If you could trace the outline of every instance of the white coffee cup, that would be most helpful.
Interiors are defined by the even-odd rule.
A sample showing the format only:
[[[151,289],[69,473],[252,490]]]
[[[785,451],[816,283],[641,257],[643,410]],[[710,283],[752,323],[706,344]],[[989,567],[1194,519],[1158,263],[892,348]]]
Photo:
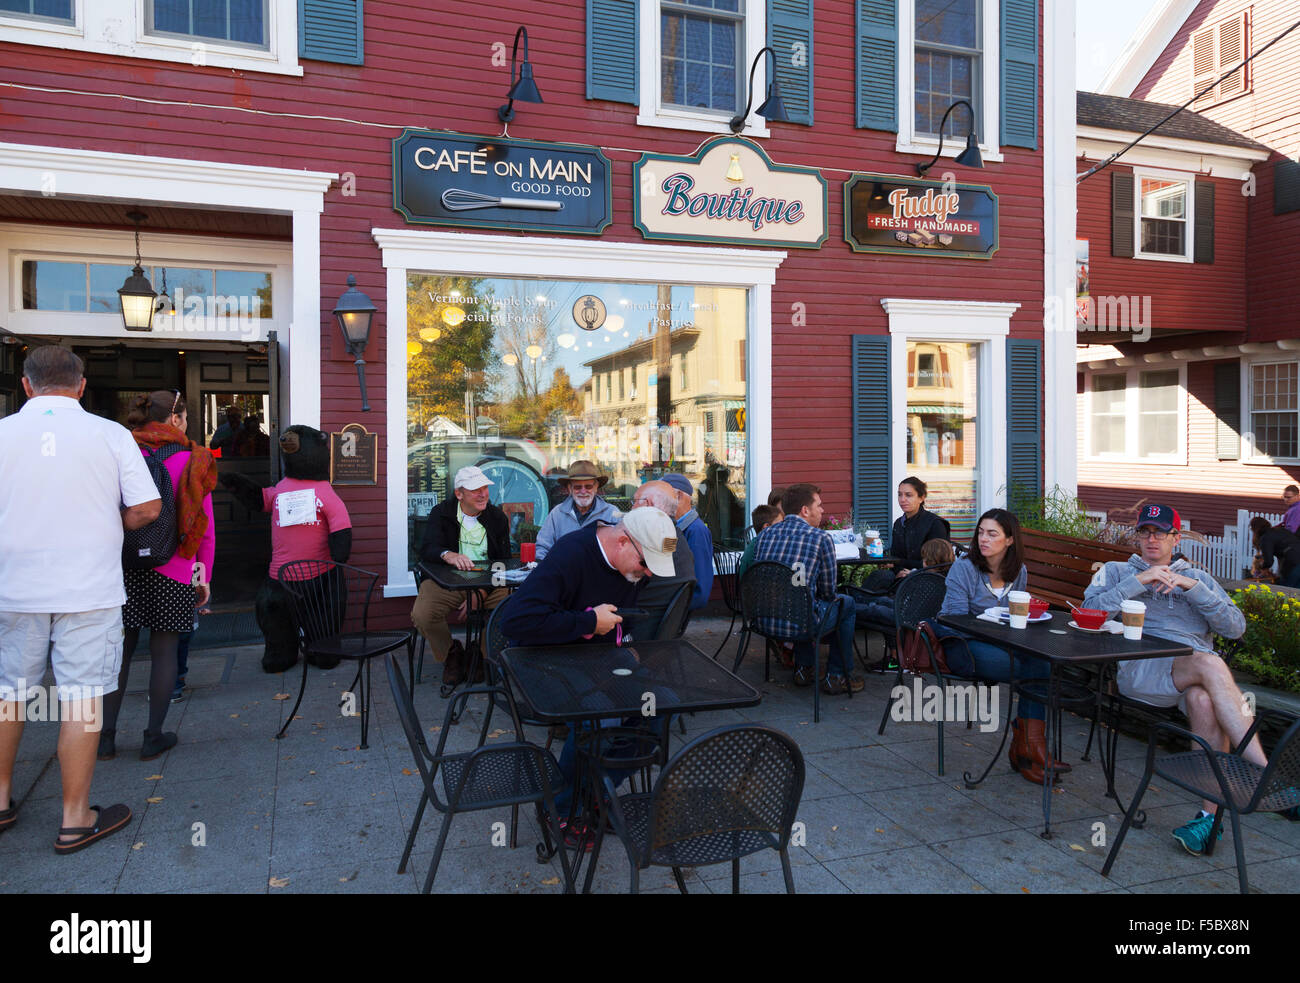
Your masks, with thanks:
[[[1125,600],[1121,602],[1120,611],[1124,637],[1129,640],[1140,640],[1142,637],[1146,607],[1144,602],[1133,600]]]
[[[1010,627],[1016,629],[1026,629],[1031,596],[1028,592],[1020,591],[1009,591],[1006,596],[1010,615],[1009,620]]]

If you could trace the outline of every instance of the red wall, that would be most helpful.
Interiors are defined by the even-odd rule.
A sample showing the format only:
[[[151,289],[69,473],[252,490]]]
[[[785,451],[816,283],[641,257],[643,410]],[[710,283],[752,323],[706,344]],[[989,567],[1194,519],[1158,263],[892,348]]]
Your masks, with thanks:
[[[365,5],[365,66],[346,66],[306,61],[304,79],[174,65],[6,44],[0,79],[24,84],[179,101],[183,106],[157,106],[89,96],[0,89],[0,139],[16,142],[356,174],[356,196],[344,198],[337,186],[328,193],[321,226],[323,428],[335,429],[358,418],[353,364],[326,319],[350,272],[380,308],[377,333],[365,357],[373,411],[365,425],[385,434],[385,277],[370,229],[404,224],[391,205],[391,141],[405,125],[487,134],[499,131],[495,108],[504,101],[510,67],[492,65],[492,44],[510,45],[517,24],[528,26],[536,79],[546,103],[520,105],[511,136],[599,144],[613,163],[614,222],[603,239],[641,241],[633,227],[631,165],[643,151],[691,153],[709,134],[637,127],[634,106],[585,100],[585,3],[581,0],[547,3],[543,17],[498,0],[476,3],[470,18],[460,3],[413,4],[373,0]],[[888,331],[881,296],[1018,302],[1011,335],[1041,337],[1043,273],[1042,152],[1004,147],[1005,163],[989,163],[982,172],[953,167],[960,180],[991,184],[1000,198],[1001,249],[990,262],[853,254],[843,240],[842,183],[854,169],[911,175],[916,158],[895,153],[895,134],[854,128],[854,5],[839,3],[817,6],[815,128],[775,123],[763,147],[775,161],[820,167],[829,185],[829,242],[818,251],[790,250],[773,291],[773,482],[818,481],[829,511],[841,511],[851,503],[850,336]],[[340,489],[357,525],[355,563],[381,569],[385,563],[383,478],[376,489]],[[392,126],[268,117],[238,112],[236,107],[279,113],[322,114]],[[806,305],[806,325],[791,323],[794,304]],[[380,440],[382,472],[387,441]]]
[[[1156,331],[1246,331],[1246,296],[1247,199],[1241,193],[1241,182],[1223,178],[1197,178],[1215,183],[1215,260],[1214,264],[1182,263],[1117,257],[1111,255],[1111,172],[1132,175],[1133,169],[1116,164],[1083,182],[1078,188],[1077,235],[1089,240],[1090,293],[1094,298],[1102,296],[1150,297],[1150,326]]]

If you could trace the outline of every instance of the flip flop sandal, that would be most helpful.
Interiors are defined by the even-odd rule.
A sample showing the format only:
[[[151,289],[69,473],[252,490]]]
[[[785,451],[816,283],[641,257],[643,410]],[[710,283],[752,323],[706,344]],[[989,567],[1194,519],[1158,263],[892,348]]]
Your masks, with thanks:
[[[77,835],[76,839],[69,841],[55,841],[54,848],[56,854],[64,855],[77,852],[110,835],[125,827],[132,817],[131,811],[125,804],[119,804],[104,808],[94,806],[90,808],[98,814],[95,826],[76,828],[60,828],[59,835]]]
[[[11,798],[9,808],[5,810],[0,810],[0,832],[2,832],[15,824],[17,816],[17,807]]]

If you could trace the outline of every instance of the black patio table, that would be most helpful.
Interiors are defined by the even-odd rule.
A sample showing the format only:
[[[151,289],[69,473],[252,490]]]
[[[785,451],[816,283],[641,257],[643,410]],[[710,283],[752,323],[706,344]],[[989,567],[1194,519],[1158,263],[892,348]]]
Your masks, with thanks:
[[[1100,714],[1105,672],[1097,671],[1095,695],[1078,686],[1070,686],[1074,693],[1065,693],[1060,674],[1061,668],[1112,665],[1121,661],[1190,655],[1193,650],[1187,646],[1144,633],[1141,640],[1127,640],[1119,633],[1085,631],[1068,627],[1072,615],[1064,612],[1051,612],[1051,621],[1030,622],[1025,629],[1011,629],[1008,624],[990,622],[973,615],[951,615],[938,617],[940,623],[971,637],[1011,651],[1037,657],[1049,662],[1050,672],[1045,688],[1039,680],[1016,681],[1014,659],[1011,666],[1011,688],[1023,698],[1026,694],[1048,707],[1045,741],[1056,760],[1062,760],[1059,717],[1063,702],[1078,705],[1094,701],[1095,712]],[[1050,821],[1053,774],[1044,768],[1043,792],[1044,838],[1051,838]],[[972,780],[969,771],[963,776],[968,788],[976,787],[988,774],[1002,753],[1011,722],[1011,706],[1008,700],[1007,717],[1001,742],[994,757],[979,779]],[[1108,789],[1113,790],[1115,761],[1106,752],[1106,743],[1102,742],[1100,749]]]
[[[484,561],[475,563],[474,570],[464,571],[444,562],[430,563],[421,560],[416,565],[417,570],[446,590],[466,592],[468,603],[465,621],[465,650],[469,660],[466,675],[466,684],[471,685],[481,657],[481,637],[485,624],[482,607],[490,590],[503,588],[512,591],[522,583],[505,579],[500,576],[503,572],[521,569],[523,565],[518,558],[502,561]],[[450,690],[443,690],[442,696],[450,696]]]
[[[536,719],[551,724],[589,723],[597,736],[602,719],[648,716],[665,717],[674,714],[756,706],[761,700],[760,692],[719,665],[692,644],[681,639],[629,643],[621,646],[607,643],[508,647],[500,659],[517,693]],[[585,849],[580,843],[571,869],[576,883]],[[584,890],[590,890],[594,866],[588,872]],[[582,788],[581,772],[575,779]],[[581,796],[573,796],[576,807]]]

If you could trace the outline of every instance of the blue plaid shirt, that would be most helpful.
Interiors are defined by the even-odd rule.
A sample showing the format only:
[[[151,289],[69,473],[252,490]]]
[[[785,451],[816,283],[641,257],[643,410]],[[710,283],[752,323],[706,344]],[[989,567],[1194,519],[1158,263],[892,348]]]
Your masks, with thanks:
[[[803,579],[817,598],[831,602],[836,596],[836,566],[834,546],[829,533],[813,528],[800,515],[788,515],[780,522],[768,527],[757,537],[754,562],[776,562],[798,571],[801,566]],[[759,616],[758,623],[760,628],[776,637],[792,637],[798,633],[798,627],[786,620]]]

